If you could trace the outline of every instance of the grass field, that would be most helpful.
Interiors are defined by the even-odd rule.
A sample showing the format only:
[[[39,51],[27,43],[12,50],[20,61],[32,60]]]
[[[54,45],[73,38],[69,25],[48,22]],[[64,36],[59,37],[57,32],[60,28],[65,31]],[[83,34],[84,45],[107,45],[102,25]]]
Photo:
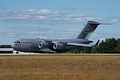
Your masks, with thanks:
[[[55,54],[51,55],[36,55],[12,56],[0,56],[0,80],[120,80],[120,55],[68,55],[64,54],[60,55],[61,54],[56,55]]]

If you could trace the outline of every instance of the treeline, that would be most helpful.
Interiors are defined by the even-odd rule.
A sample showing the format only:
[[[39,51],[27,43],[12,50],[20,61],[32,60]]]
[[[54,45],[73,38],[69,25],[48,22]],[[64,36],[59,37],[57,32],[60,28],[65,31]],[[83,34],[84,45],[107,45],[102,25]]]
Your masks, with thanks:
[[[0,45],[0,48],[11,48],[11,45]]]
[[[118,39],[112,38],[108,38],[106,39],[101,41],[98,45],[91,47],[80,47],[76,49],[70,51],[68,52],[75,53],[112,53],[110,54],[115,53],[120,53],[120,38]]]

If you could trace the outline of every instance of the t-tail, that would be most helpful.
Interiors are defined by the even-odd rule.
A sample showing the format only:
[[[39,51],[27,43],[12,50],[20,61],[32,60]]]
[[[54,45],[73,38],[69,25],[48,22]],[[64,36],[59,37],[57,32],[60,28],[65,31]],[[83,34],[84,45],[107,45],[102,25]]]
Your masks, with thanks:
[[[98,25],[100,25],[100,23],[93,21],[88,21],[87,25],[86,25],[78,36],[77,39],[89,39],[93,32],[94,32]]]

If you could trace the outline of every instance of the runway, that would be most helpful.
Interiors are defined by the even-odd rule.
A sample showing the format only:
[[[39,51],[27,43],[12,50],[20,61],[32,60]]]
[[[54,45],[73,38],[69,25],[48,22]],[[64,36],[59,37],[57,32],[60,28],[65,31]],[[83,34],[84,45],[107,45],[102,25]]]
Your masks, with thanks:
[[[0,53],[13,53],[13,48],[0,48]]]
[[[0,52],[0,55],[34,55],[43,54],[41,53],[35,53],[25,52],[21,52],[17,53],[14,51],[8,51],[10,52],[6,51],[2,52],[4,51]]]
[[[0,48],[0,55],[26,55],[35,54],[39,54],[37,53],[32,53],[22,52],[16,53],[16,50],[15,52],[13,48]]]
[[[69,53],[58,53],[54,54],[48,53],[31,53],[19,52],[19,54],[13,53],[0,53],[0,56],[16,56],[23,55],[21,56],[28,55],[33,56],[31,55],[36,56],[34,55],[39,56],[51,56],[49,55],[54,56],[120,56],[120,54],[116,53],[117,54],[107,54],[109,53],[105,54],[106,53],[102,54],[97,54],[99,53],[95,54],[93,53],[89,54],[81,53],[82,54]]]
[[[108,53],[89,53],[91,54],[83,53],[77,53],[79,54],[73,53],[38,53],[26,52],[22,52],[16,53],[16,50],[15,52],[13,48],[0,48],[0,55],[70,55],[68,56],[72,55],[73,57],[73,55],[78,56],[92,56],[90,55],[95,56],[104,56],[102,55],[107,56],[120,56],[120,53],[112,53],[114,54]]]

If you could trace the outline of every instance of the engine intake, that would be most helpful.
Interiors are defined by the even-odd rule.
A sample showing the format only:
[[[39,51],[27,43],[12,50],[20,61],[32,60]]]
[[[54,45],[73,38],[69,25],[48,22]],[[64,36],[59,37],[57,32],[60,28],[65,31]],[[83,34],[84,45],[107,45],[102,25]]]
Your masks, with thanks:
[[[41,50],[41,48],[45,48],[49,47],[49,43],[47,42],[42,42],[42,41],[38,43],[38,46]]]
[[[58,50],[65,48],[66,44],[65,46],[65,43],[53,43],[53,47],[52,45],[53,49]]]

